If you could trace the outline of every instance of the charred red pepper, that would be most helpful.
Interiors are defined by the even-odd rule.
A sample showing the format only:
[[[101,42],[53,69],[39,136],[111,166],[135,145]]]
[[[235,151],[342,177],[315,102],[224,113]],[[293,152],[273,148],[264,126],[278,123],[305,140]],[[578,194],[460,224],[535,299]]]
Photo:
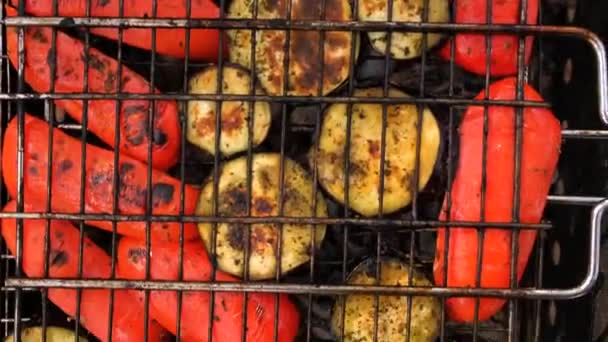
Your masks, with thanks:
[[[247,324],[243,329],[243,306],[245,298],[244,293],[230,292],[214,292],[214,314],[211,340],[226,342],[236,342],[244,340],[262,342],[293,342],[298,332],[300,315],[294,303],[284,294],[278,296],[267,293],[250,293],[247,297]],[[211,293],[203,291],[185,291],[183,295],[181,310],[181,337],[183,341],[189,342],[193,341],[204,342],[209,340],[209,321]],[[118,263],[117,268],[117,276],[129,279],[146,279],[146,260],[147,250],[145,241],[124,237],[119,243],[117,254]],[[153,241],[149,250],[150,262],[150,278],[157,280],[178,280],[180,245]],[[190,242],[183,245],[183,279],[193,281],[211,281],[213,266],[204,246],[201,242]],[[177,293],[173,291],[152,291],[150,297],[150,315],[173,334],[177,334]],[[217,271],[215,277],[216,282],[237,281],[236,277]],[[275,312],[279,320],[275,337]]]
[[[548,108],[529,107],[524,109],[521,153],[519,218],[521,223],[536,224],[540,222],[560,152],[561,138],[560,122]],[[486,165],[485,222],[512,222],[515,145],[515,112],[513,107],[503,106],[490,106],[488,113],[488,127]],[[450,221],[480,221],[483,129],[484,125],[484,107],[471,105],[466,112],[459,128],[460,144],[458,166],[451,189],[451,200]],[[477,229],[457,227],[450,228],[447,283],[449,287],[476,287],[477,256],[479,245]],[[481,287],[508,288],[510,283],[512,229],[485,229],[481,270]],[[450,320],[470,322],[474,320],[475,298],[449,298],[445,306]],[[534,245],[537,231],[528,229],[519,232],[519,253],[517,257],[517,280],[521,278]],[[441,228],[438,232],[434,265],[434,278],[437,286],[444,286],[445,229]],[[514,100],[516,91],[516,78],[506,78],[490,85],[490,100]],[[505,299],[481,298],[479,308],[479,320],[486,320],[498,312],[505,303]],[[524,86],[524,96],[526,100],[541,101],[541,96],[529,85]],[[439,218],[443,221],[447,219],[445,201]],[[483,91],[475,98],[484,99]]]
[[[487,3],[491,2],[491,24],[519,24],[520,11],[523,1],[519,0],[453,0],[453,6],[455,13],[453,22],[461,24],[487,24]],[[454,60],[455,64],[472,73],[484,75],[486,71],[486,35],[477,33],[458,33],[455,37],[455,47]],[[517,71],[518,36],[506,34],[492,34],[490,40],[491,49],[490,58],[490,76],[503,76],[514,75]],[[533,25],[537,23],[539,4],[538,0],[527,0],[526,24]],[[528,35],[525,39],[525,54],[524,59],[526,65],[529,61],[531,56],[533,37]],[[443,59],[450,60],[451,44],[449,39],[438,52]]]
[[[123,11],[121,12],[119,6],[119,0],[100,0],[96,1],[84,0],[57,0],[58,15],[69,17],[85,17],[87,13],[87,4],[90,3],[90,17],[112,17],[153,18],[153,0],[123,1]],[[189,46],[189,55],[191,59],[213,61],[217,60],[219,44],[219,29],[190,29]],[[186,54],[186,28],[157,28],[156,33],[156,42],[155,49],[157,53],[177,58],[184,58]],[[156,0],[156,18],[187,19],[187,1],[165,0]],[[152,28],[128,28],[123,31],[122,41],[129,45],[148,50],[152,50]],[[189,19],[215,19],[219,17],[220,9],[212,0],[191,0]],[[25,12],[35,16],[53,16],[53,0],[25,0]],[[91,27],[89,32],[114,40],[119,40],[119,32],[118,28],[100,27]],[[19,4],[20,0],[11,0],[10,3],[16,8]]]
[[[105,55],[94,48],[90,48],[87,53],[84,43],[58,31],[56,37],[56,54],[52,54],[52,29],[47,27],[30,27],[25,30],[24,44],[25,48],[24,79],[36,92],[77,93],[84,92],[85,79],[88,78],[88,92],[114,94],[119,92],[118,70],[119,66],[118,61]],[[149,122],[151,100],[122,100],[119,116],[120,124],[120,134],[119,151],[141,161],[149,163],[159,170],[166,170],[173,166],[178,160],[181,142],[177,103],[173,101],[155,101],[154,121],[150,132]],[[115,128],[116,116],[116,100],[110,99],[88,101],[87,129],[93,133],[108,145],[114,147],[117,132]],[[150,93],[150,85],[147,80],[125,66],[121,68],[120,92],[142,94]],[[82,100],[70,99],[58,99],[54,101],[58,107],[63,108],[68,115],[79,122],[83,123],[84,105]],[[14,67],[18,68],[18,29],[14,27],[7,27],[7,49],[9,58]],[[16,11],[6,5],[8,15],[12,16],[16,15]],[[55,63],[55,78],[52,77],[51,63]],[[152,150],[151,159],[148,158],[148,150],[151,144]],[[88,62],[88,76],[85,72],[85,61]],[[54,90],[50,87],[54,79]]]

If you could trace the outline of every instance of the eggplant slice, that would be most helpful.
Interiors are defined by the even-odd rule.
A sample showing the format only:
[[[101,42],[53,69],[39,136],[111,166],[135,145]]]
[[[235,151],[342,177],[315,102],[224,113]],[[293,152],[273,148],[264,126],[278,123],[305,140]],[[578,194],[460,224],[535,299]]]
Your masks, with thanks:
[[[429,296],[416,296],[408,298],[407,296],[378,296],[377,341],[406,341],[408,326],[408,301],[412,300],[409,330],[409,341],[416,342],[433,342],[438,335],[440,320],[440,304],[437,298]],[[332,330],[339,340],[346,342],[353,342],[374,341],[375,309],[375,295],[348,295],[344,298],[340,297],[335,303],[332,312]],[[409,266],[395,259],[385,259],[380,262],[380,285],[393,286],[419,286],[423,287],[432,286],[431,282],[422,274],[415,269],[412,271]],[[347,283],[351,285],[377,285],[375,268],[376,264],[375,259],[367,259],[357,266],[348,277]],[[408,281],[411,273],[411,282]]]
[[[226,156],[247,150],[249,141],[249,129],[250,101],[222,101],[221,106],[221,114],[220,153]],[[191,143],[210,153],[215,155],[216,123],[216,101],[197,100],[188,102],[187,129],[187,140]],[[248,70],[233,66],[223,66],[223,81],[222,94],[245,95],[250,94],[251,78]],[[252,147],[259,145],[266,137],[271,124],[271,108],[268,102],[256,101],[253,110],[253,130]],[[205,69],[194,75],[189,81],[189,93],[194,94],[217,94],[217,88],[218,66],[213,66]],[[256,85],[256,94],[263,94],[262,89]]]
[[[448,0],[419,0],[397,1],[393,1],[392,22],[423,22],[423,17],[425,2],[428,1],[428,18],[427,22],[440,23],[444,23],[448,22],[450,17]],[[390,57],[397,59],[409,59],[418,57],[422,54],[423,46],[423,32],[393,32],[391,36]],[[388,21],[388,0],[358,0],[358,16],[360,21],[380,22],[384,22]],[[387,42],[387,32],[368,31],[368,36],[372,46],[377,52],[383,55],[387,52],[386,48]],[[440,42],[443,35],[440,33],[427,33],[427,49],[434,47]]]
[[[244,252],[249,241],[249,262],[248,271],[250,280],[268,279],[276,276],[277,265],[279,224],[258,223],[250,225],[249,233],[247,224],[227,223],[218,223],[216,228],[215,249],[213,247],[213,223],[199,223],[198,228],[207,248],[210,252],[214,250],[218,266],[222,271],[241,277],[244,275]],[[252,170],[250,211],[252,217],[275,216],[279,215],[280,177],[281,159],[278,153],[255,153],[252,158]],[[327,206],[320,190],[317,191],[316,215],[313,211],[313,193],[315,185],[304,169],[294,161],[286,157],[284,161],[283,216],[294,217],[327,217]],[[247,157],[243,156],[223,164],[219,175],[218,206],[218,216],[242,217],[247,215]],[[314,230],[314,248],[319,247],[325,235],[326,226],[322,225],[302,224],[283,224],[281,251],[281,275],[310,260],[313,231]],[[212,216],[214,212],[213,182],[212,178],[203,186],[196,211],[197,215]]]
[[[51,342],[74,342],[76,336],[74,331],[59,327],[49,326],[46,329],[46,341]],[[21,330],[21,341],[26,342],[39,342],[43,341],[42,334],[43,336],[43,331],[42,327],[29,327]],[[14,336],[12,335],[5,338],[3,342],[14,342]],[[78,339],[79,342],[87,342],[88,340],[84,338],[79,336]]]
[[[359,103],[352,106],[350,146],[349,187],[349,207],[367,217],[376,215],[380,213],[378,193],[380,176],[382,118],[382,104]],[[418,112],[416,104],[395,104],[387,106],[387,123],[385,141],[383,213],[392,213],[411,203],[416,159]],[[341,204],[345,204],[345,192],[344,188],[345,166],[344,158],[347,141],[347,104],[337,103],[328,107],[324,115],[319,141],[319,149],[316,155],[318,178],[324,189]],[[437,157],[440,141],[440,131],[436,120],[429,108],[424,108],[422,116],[419,167],[419,189],[423,188],[431,177]],[[381,97],[383,93],[382,88],[355,89],[354,95],[360,97]],[[391,88],[388,97],[410,97],[401,91]],[[311,166],[315,155],[313,147],[308,154]]]
[[[321,37],[320,31],[310,30],[289,30],[289,55],[287,95],[300,96],[315,96],[319,94],[321,78],[321,66],[324,61],[322,95],[326,95],[338,87],[348,78],[352,51],[357,58],[359,47],[358,32],[336,31],[326,31],[323,46],[323,62],[320,57]],[[255,64],[251,61],[252,47],[252,30],[227,30],[230,53],[230,61],[254,70],[267,93],[271,95],[284,95],[285,47],[287,40],[286,30],[257,30],[255,40]],[[292,0],[291,20],[321,20],[323,0]],[[288,0],[258,0],[257,11],[257,19],[286,19]],[[351,6],[348,0],[325,0],[326,4],[325,19],[333,21],[348,21],[352,19]],[[228,9],[227,18],[253,19],[253,0],[233,0]],[[352,39],[356,39],[354,52],[352,48]]]

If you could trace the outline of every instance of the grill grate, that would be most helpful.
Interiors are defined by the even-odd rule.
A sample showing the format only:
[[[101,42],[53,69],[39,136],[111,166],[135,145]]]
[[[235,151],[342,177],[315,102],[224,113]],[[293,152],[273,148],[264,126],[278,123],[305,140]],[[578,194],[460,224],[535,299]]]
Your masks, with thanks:
[[[2,319],[4,335],[15,334],[26,325],[62,325],[75,329],[76,334],[85,335],[78,305],[72,322],[61,321],[67,317],[44,295],[52,288],[76,288],[79,302],[84,289],[144,289],[144,308],[150,308],[153,291],[178,290],[176,339],[181,339],[182,309],[189,291],[213,291],[206,322],[201,322],[211,337],[218,294],[229,292],[246,293],[242,308],[243,331],[251,313],[246,300],[256,293],[288,294],[302,312],[297,340],[336,340],[330,328],[331,305],[344,295],[361,294],[439,297],[441,301],[439,340],[444,341],[461,340],[486,341],[542,340],[542,324],[543,300],[564,300],[578,297],[590,291],[598,275],[601,218],[608,203],[603,197],[552,192],[547,201],[550,209],[579,207],[590,215],[586,245],[581,247],[588,255],[587,271],[570,286],[560,288],[543,279],[548,239],[554,227],[550,220],[535,224],[521,223],[515,208],[511,222],[441,222],[437,220],[443,197],[454,177],[458,150],[457,126],[468,105],[485,105],[483,146],[487,145],[488,105],[516,107],[516,128],[523,125],[523,108],[551,108],[551,103],[524,100],[523,86],[526,81],[546,95],[556,81],[543,88],[542,79],[547,77],[545,47],[570,39],[586,43],[597,69],[597,102],[601,121],[608,125],[608,108],[606,58],[603,45],[595,34],[577,27],[547,25],[543,26],[475,24],[393,22],[392,17],[393,0],[388,0],[388,22],[326,21],[324,10],[317,20],[286,19],[227,19],[224,14],[229,2],[220,1],[218,19],[156,19],[159,0],[153,0],[151,18],[124,17],[124,0],[118,0],[118,17],[91,17],[93,3],[87,2],[85,17],[60,17],[57,0],[53,1],[53,17],[2,17],[3,36],[0,69],[2,73],[0,125],[4,130],[11,118],[18,117],[16,213],[0,213],[2,219],[17,218],[17,249],[14,257],[5,247],[2,251],[4,309]],[[319,148],[320,125],[329,105],[343,102],[351,119],[354,104],[369,103],[382,104],[382,133],[380,140],[379,212],[383,210],[388,104],[413,104],[417,106],[416,158],[413,179],[419,179],[422,106],[429,106],[436,115],[442,132],[440,154],[430,181],[419,191],[417,184],[411,184],[412,204],[396,213],[364,218],[336,201],[315,185],[310,210],[315,213],[317,193],[322,193],[329,206],[329,217],[291,217],[285,214],[282,200],[275,216],[252,217],[252,177],[247,177],[244,215],[227,216],[220,213],[216,204],[210,217],[185,214],[186,183],[200,185],[204,174],[213,178],[213,202],[217,204],[221,165],[231,158],[202,153],[181,134],[180,162],[169,173],[180,180],[179,210],[172,215],[153,214],[153,169],[146,169],[145,211],[131,216],[119,211],[119,169],[113,167],[111,212],[91,212],[85,205],[86,172],[79,172],[79,207],[72,211],[53,210],[49,200],[42,211],[23,213],[27,190],[24,183],[25,113],[35,114],[83,142],[81,150],[72,152],[84,160],[93,159],[83,143],[101,144],[94,134],[86,130],[91,100],[116,100],[115,111],[119,114],[122,101],[179,101],[185,108],[188,100],[216,101],[216,113],[220,111],[220,101],[269,101],[277,108],[266,142],[256,147],[249,138],[247,149],[239,155],[246,156],[246,175],[252,175],[254,153],[270,151],[280,154],[279,198],[285,198],[285,158],[290,158],[304,165],[307,158],[302,146]],[[320,78],[315,96],[285,96],[257,94],[252,81],[247,95],[223,94],[223,73],[217,73],[217,94],[188,94],[188,76],[208,65],[190,60],[190,43],[185,44],[185,59],[179,60],[137,49],[122,42],[125,29],[147,28],[152,30],[151,51],[155,51],[158,28],[200,28],[270,30],[287,30],[285,47],[289,46],[292,33],[307,30],[319,31],[319,56],[324,56],[327,32],[343,31],[361,34],[370,31],[401,31],[424,32],[422,55],[415,61],[400,62],[372,51],[363,37],[359,59],[351,52],[347,83],[327,95],[321,94],[326,65],[320,62]],[[117,279],[118,224],[122,222],[145,222],[146,249],[151,249],[152,223],[179,222],[178,264],[183,266],[184,234],[186,223],[202,223],[221,224],[329,225],[321,248],[310,248],[310,261],[281,277],[281,262],[276,262],[275,278],[258,281],[248,279],[249,262],[243,264],[245,279],[235,282],[218,281],[215,267],[208,281],[184,281],[184,267],[178,267],[176,280],[152,280],[151,255],[146,253],[146,280]],[[349,285],[346,278],[356,264],[370,256],[375,264],[374,276],[379,277],[380,259],[393,256],[429,275],[432,271],[437,227],[475,227],[481,242],[488,228],[513,229],[514,242],[522,231],[533,229],[540,232],[522,282],[516,281],[515,256],[511,259],[510,288],[480,288],[482,247],[478,247],[477,288],[422,286]],[[25,83],[25,30],[19,29],[19,64],[13,67],[7,58],[6,29],[13,27],[53,27],[51,45],[55,47],[58,29],[84,40],[85,76],[93,65],[89,50],[93,45],[119,61],[116,77],[117,89],[122,89],[124,65],[150,80],[147,94],[89,92],[89,78],[84,77],[83,92],[67,93],[54,90],[57,62],[52,58],[48,65],[54,78],[48,92],[33,92]],[[519,35],[516,100],[490,100],[490,58],[486,58],[485,75],[478,77],[457,68],[453,52],[449,62],[441,61],[426,49],[430,32],[454,33],[473,32],[486,34],[486,56],[490,56],[490,34],[507,33]],[[45,239],[43,277],[28,277],[24,274],[23,223],[30,219],[46,219],[46,237],[50,234],[51,220],[69,220],[79,227],[78,278],[49,277],[50,241]],[[475,302],[475,320],[470,324],[449,323],[444,307],[447,296],[489,296],[509,299],[503,310],[489,321],[479,321],[479,300]],[[109,279],[84,279],[82,254],[87,237],[106,249],[112,260]],[[562,129],[563,145],[577,139],[607,140],[608,131],[577,127]],[[52,101],[63,100],[84,100],[82,124],[63,117]],[[515,195],[520,193],[522,129],[515,130]],[[89,33],[91,27],[119,28],[117,44]],[[524,67],[524,35],[535,35],[534,63]],[[372,85],[382,87],[381,97],[355,97],[355,89]],[[283,319],[279,310],[283,297],[273,303],[273,333],[275,342]],[[147,118],[147,141],[154,141],[155,105],[150,105]],[[413,98],[393,98],[388,96],[390,86],[405,89]],[[102,232],[89,226],[98,221],[112,221],[112,232]],[[315,157],[309,167],[313,184],[318,184],[318,166]],[[53,153],[48,150],[47,185],[53,177]],[[486,190],[484,166],[481,177],[482,216]],[[217,67],[229,65],[223,50],[219,48]],[[252,39],[252,70],[256,70],[256,39]],[[282,93],[288,92],[289,72],[283,72]],[[411,327],[413,301],[409,300],[406,326]],[[187,130],[186,114],[180,110],[181,133]],[[527,0],[522,0],[520,23],[525,23]],[[247,120],[248,136],[252,136],[256,120]],[[144,333],[147,341],[149,310],[145,310]],[[348,157],[344,158],[345,175],[353,169]],[[191,18],[192,1],[186,1],[186,18]],[[285,248],[279,242],[276,254],[279,261]],[[290,65],[289,54],[285,48],[284,71]],[[350,141],[351,120],[347,121],[346,141]],[[244,243],[246,261],[253,247]],[[349,181],[344,181],[345,198],[349,198]],[[519,244],[512,242],[512,255],[517,255]],[[257,17],[259,4],[253,1],[253,14]],[[0,198],[8,199],[7,189],[3,186]],[[354,0],[352,17],[356,18],[358,5]],[[152,144],[148,144],[147,159],[153,155]],[[122,143],[116,134],[113,151]],[[375,295],[375,327],[379,311]],[[119,165],[118,153],[113,154],[113,165]],[[513,208],[519,207],[519,196],[514,196]],[[48,185],[46,199],[55,195]],[[216,115],[215,128],[224,124]],[[48,146],[54,146],[53,135],[49,135]],[[422,17],[428,18],[428,0]],[[482,90],[484,99],[472,99]],[[214,149],[219,150],[220,140],[215,138]],[[111,327],[107,328],[107,341],[112,337]],[[220,47],[228,39],[220,34]],[[345,156],[350,154],[350,143],[346,144]],[[286,13],[291,13],[292,4],[288,1]],[[121,126],[117,119],[113,128],[118,131]],[[101,309],[113,314],[113,306]],[[328,0],[319,1],[325,10]],[[253,233],[249,227],[244,241]],[[254,118],[252,105],[247,115]],[[192,34],[186,29],[186,43]],[[312,229],[312,241],[319,231]],[[354,38],[349,49],[355,51]],[[277,240],[285,233],[281,227]],[[373,329],[377,341],[379,330]],[[391,45],[390,33],[386,45]]]

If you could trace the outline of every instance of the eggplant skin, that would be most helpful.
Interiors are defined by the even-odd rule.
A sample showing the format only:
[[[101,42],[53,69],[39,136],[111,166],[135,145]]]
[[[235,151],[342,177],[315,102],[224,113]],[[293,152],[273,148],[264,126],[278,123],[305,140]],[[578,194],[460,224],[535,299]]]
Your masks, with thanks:
[[[333,308],[331,321],[334,334],[343,342],[355,342],[374,341],[374,331],[375,299],[373,295],[346,295],[345,300],[341,298],[336,301]],[[408,296],[378,296],[378,341],[406,341],[408,313]],[[438,298],[427,296],[412,296],[411,315],[409,330],[409,342],[433,342],[438,335],[440,322],[440,304]],[[422,274],[416,270],[412,270],[406,264],[394,259],[387,259],[380,262],[380,285],[395,286],[432,286],[431,282]],[[356,267],[348,277],[347,283],[353,285],[377,285],[375,267],[375,260],[367,259]],[[411,284],[409,280],[409,273],[413,273]],[[344,329],[341,328],[344,321]]]
[[[250,102],[244,101],[223,101],[221,105],[221,129],[219,149],[221,154],[227,156],[247,150],[249,141],[249,128]],[[188,102],[187,129],[187,141],[210,153],[215,155],[216,125],[216,101],[195,100]],[[248,71],[239,67],[223,66],[223,79],[222,94],[243,95],[250,94],[251,78]],[[259,145],[266,137],[271,124],[271,108],[268,102],[256,101],[253,110],[253,128],[252,147]],[[189,82],[189,94],[217,94],[217,88],[218,66],[207,68],[192,76]],[[256,86],[256,94],[263,94],[261,88]]]
[[[379,198],[382,122],[382,104],[360,103],[352,106],[349,164],[349,193],[348,206],[363,216],[370,217],[380,213]],[[387,107],[387,123],[385,139],[383,213],[392,213],[410,204],[415,176],[417,138],[418,110],[415,104],[392,104]],[[315,152],[315,146],[309,152],[309,162],[312,166],[316,158],[319,183],[330,195],[343,205],[346,203],[344,186],[345,180],[345,155],[347,140],[347,104],[337,103],[329,106],[324,115],[319,140],[319,150]],[[428,108],[424,108],[422,115],[418,181],[419,190],[425,186],[432,174],[438,155],[440,140],[440,129],[434,116]],[[382,88],[356,89],[354,97],[382,97]],[[390,97],[409,97],[404,93],[391,87],[388,93]]]
[[[46,341],[51,342],[75,342],[75,333],[71,330],[59,327],[47,326],[46,331]],[[42,327],[29,327],[21,330],[21,341],[26,342],[38,342],[43,341],[42,337],[43,333]],[[5,338],[3,342],[14,342],[14,336],[12,335]],[[78,339],[79,342],[88,342],[88,340],[84,338],[79,336]]]
[[[324,44],[321,44],[321,33],[315,30],[289,30],[289,66],[284,64],[287,35],[286,30],[257,30],[255,40],[255,69],[251,57],[253,44],[251,30],[228,30],[227,34],[230,51],[230,61],[255,71],[263,87],[269,95],[318,96],[321,79],[321,65],[323,64],[323,84],[320,95],[325,95],[336,89],[348,78],[352,52],[356,61],[359,49],[359,36],[358,32],[334,31],[325,31]],[[291,13],[291,20],[320,20],[323,0],[292,0]],[[287,19],[287,5],[289,0],[258,0],[257,13],[258,19]],[[334,21],[352,21],[350,0],[325,0],[326,8],[324,19]],[[228,8],[227,19],[253,19],[253,0],[233,0]],[[288,67],[288,83],[285,88],[285,71]],[[321,58],[321,45],[323,45],[323,58]]]
[[[253,280],[275,278],[277,268],[279,224],[259,223],[250,225],[249,240],[247,238],[248,230],[247,224],[231,223],[217,223],[215,240],[213,237],[213,225],[209,223],[199,223],[198,228],[202,238],[210,254],[214,254],[220,270],[239,277],[244,277],[244,263],[246,244],[249,241],[249,256],[248,277]],[[231,160],[222,165],[219,177],[217,216],[241,217],[247,216],[247,175],[252,174],[250,212],[252,217],[279,216],[280,178],[281,159],[279,153],[255,153],[252,158],[252,172],[248,173],[246,156]],[[283,216],[294,217],[327,217],[327,206],[320,190],[317,190],[316,209],[313,214],[313,193],[315,185],[305,170],[292,159],[284,158]],[[281,251],[281,275],[286,273],[310,260],[313,231],[315,249],[319,247],[325,235],[326,225],[319,225],[290,223],[283,225]],[[211,178],[203,186],[197,206],[196,213],[203,216],[212,216],[214,212],[213,182]]]
[[[415,58],[421,55],[423,50],[423,33],[419,32],[393,32],[391,36],[390,57],[397,59],[408,59]],[[407,1],[393,1],[392,21],[411,22],[423,22],[423,12],[426,0],[409,0]],[[360,21],[377,21],[384,22],[388,21],[388,0],[358,0],[358,16]],[[447,23],[450,19],[448,0],[428,0],[428,18],[427,22],[438,23]],[[368,36],[374,50],[383,55],[387,52],[386,48],[388,34],[384,32],[369,31]],[[427,33],[427,50],[439,44],[443,36],[441,33]]]

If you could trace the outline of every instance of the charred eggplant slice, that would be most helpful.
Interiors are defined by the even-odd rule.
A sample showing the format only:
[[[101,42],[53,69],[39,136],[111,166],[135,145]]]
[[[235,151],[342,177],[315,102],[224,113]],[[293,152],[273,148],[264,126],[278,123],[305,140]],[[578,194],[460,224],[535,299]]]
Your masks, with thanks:
[[[249,138],[249,118],[251,101],[223,101],[221,105],[221,116],[220,153],[227,156],[247,150]],[[210,153],[215,155],[216,123],[216,101],[197,100],[188,102],[187,129],[187,140],[191,143]],[[222,94],[243,95],[249,94],[252,81],[248,71],[236,66],[223,66]],[[253,110],[252,148],[258,145],[265,139],[271,124],[271,108],[268,102],[256,101]],[[205,69],[194,75],[189,81],[189,93],[194,94],[217,94],[217,85],[218,69],[216,65]],[[256,86],[256,94],[263,94],[261,88]]]
[[[367,217],[376,215],[380,213],[378,192],[380,177],[382,119],[382,104],[359,103],[352,106],[349,166],[349,207]],[[412,199],[413,182],[415,177],[418,110],[416,104],[395,104],[387,106],[387,123],[385,141],[383,213],[392,213],[408,205]],[[345,176],[345,158],[347,131],[347,105],[342,102],[330,105],[325,113],[319,139],[319,149],[316,154],[318,178],[320,183],[326,191],[340,203],[345,204],[344,180]],[[431,177],[438,154],[440,139],[439,125],[429,108],[424,108],[422,115],[418,183],[421,190]],[[382,88],[357,89],[353,95],[360,97],[382,97]],[[389,97],[408,97],[408,95],[395,89],[389,89]],[[315,156],[314,147],[308,152],[311,159]]]
[[[416,342],[433,342],[439,332],[440,304],[437,298],[424,296],[418,296],[410,297],[412,301],[409,328],[408,325],[408,303],[410,299],[406,296],[378,296],[378,314],[377,327],[378,341],[405,341],[409,329],[409,341]],[[375,299],[373,295],[348,295],[344,298],[340,298],[335,302],[332,312],[332,331],[345,342],[353,342],[374,341],[375,307]],[[431,286],[432,284],[424,275],[395,259],[385,259],[380,262],[380,268],[379,285],[396,286]],[[348,284],[355,285],[378,285],[376,278],[376,264],[375,259],[367,259],[360,264],[352,271],[347,280]],[[411,282],[409,281],[411,272]]]
[[[289,56],[287,94],[297,96],[318,95],[322,69],[323,75],[322,95],[326,95],[338,87],[348,78],[352,52],[358,55],[359,43],[357,32],[335,31],[326,31],[323,46],[323,60],[320,56],[321,36],[320,31],[310,30],[290,30]],[[228,30],[228,37],[231,62],[237,63],[249,69],[254,69],[264,89],[271,95],[284,95],[284,63],[287,34],[286,30],[257,30],[255,40],[255,69],[251,60],[252,42],[252,30]],[[292,0],[291,20],[320,20],[322,16],[322,0]],[[258,0],[257,19],[286,19],[288,0]],[[325,0],[325,19],[333,21],[348,21],[352,19],[351,6],[348,0]],[[253,0],[233,0],[228,9],[227,18],[253,19]],[[355,38],[355,51],[352,51],[352,42]]]
[[[423,22],[423,17],[425,1],[428,1],[428,18],[427,22],[440,23],[445,23],[449,21],[449,7],[448,0],[410,0],[406,1],[393,1],[392,17],[392,21],[411,22]],[[418,57],[422,54],[423,44],[423,33],[419,32],[394,32],[391,36],[390,57],[397,59],[409,59]],[[388,0],[360,0],[358,3],[358,16],[360,21],[367,21],[384,22],[388,21]],[[385,32],[368,31],[368,36],[372,46],[378,53],[385,54],[388,34]],[[427,36],[427,48],[429,49],[437,45],[443,36],[439,33],[429,33]]]
[[[198,228],[208,250],[213,251],[212,244],[215,240],[215,256],[220,270],[238,276],[243,276],[246,244],[249,243],[249,263],[248,270],[250,279],[267,279],[276,276],[279,233],[279,224],[258,223],[249,225],[232,223],[217,223],[216,234],[214,241],[212,223],[199,223]],[[251,217],[278,216],[280,201],[280,179],[281,159],[278,153],[255,153],[252,158],[251,200],[250,205]],[[314,185],[311,178],[301,166],[294,161],[286,157],[284,161],[284,177],[282,202],[283,216],[294,217],[327,217],[327,207],[321,191],[317,191],[316,212],[313,213],[313,197]],[[218,216],[242,217],[247,215],[247,159],[245,156],[223,163],[219,176],[218,205]],[[294,224],[283,224],[281,251],[281,274],[286,273],[310,259],[313,231],[315,231],[314,248],[319,247],[325,235],[325,225],[317,225],[315,230],[311,224]],[[213,183],[211,179],[203,186],[196,211],[197,215],[210,216],[214,213]]]
[[[75,337],[76,337],[75,333],[71,330],[59,327],[51,326],[46,327],[46,341],[51,342],[72,342],[76,341]],[[21,341],[26,342],[39,342],[43,341],[43,331],[42,327],[36,327],[28,327],[21,330]],[[5,338],[3,342],[13,342],[15,337],[11,335]],[[87,342],[87,339],[79,336],[78,339],[79,342]]]

